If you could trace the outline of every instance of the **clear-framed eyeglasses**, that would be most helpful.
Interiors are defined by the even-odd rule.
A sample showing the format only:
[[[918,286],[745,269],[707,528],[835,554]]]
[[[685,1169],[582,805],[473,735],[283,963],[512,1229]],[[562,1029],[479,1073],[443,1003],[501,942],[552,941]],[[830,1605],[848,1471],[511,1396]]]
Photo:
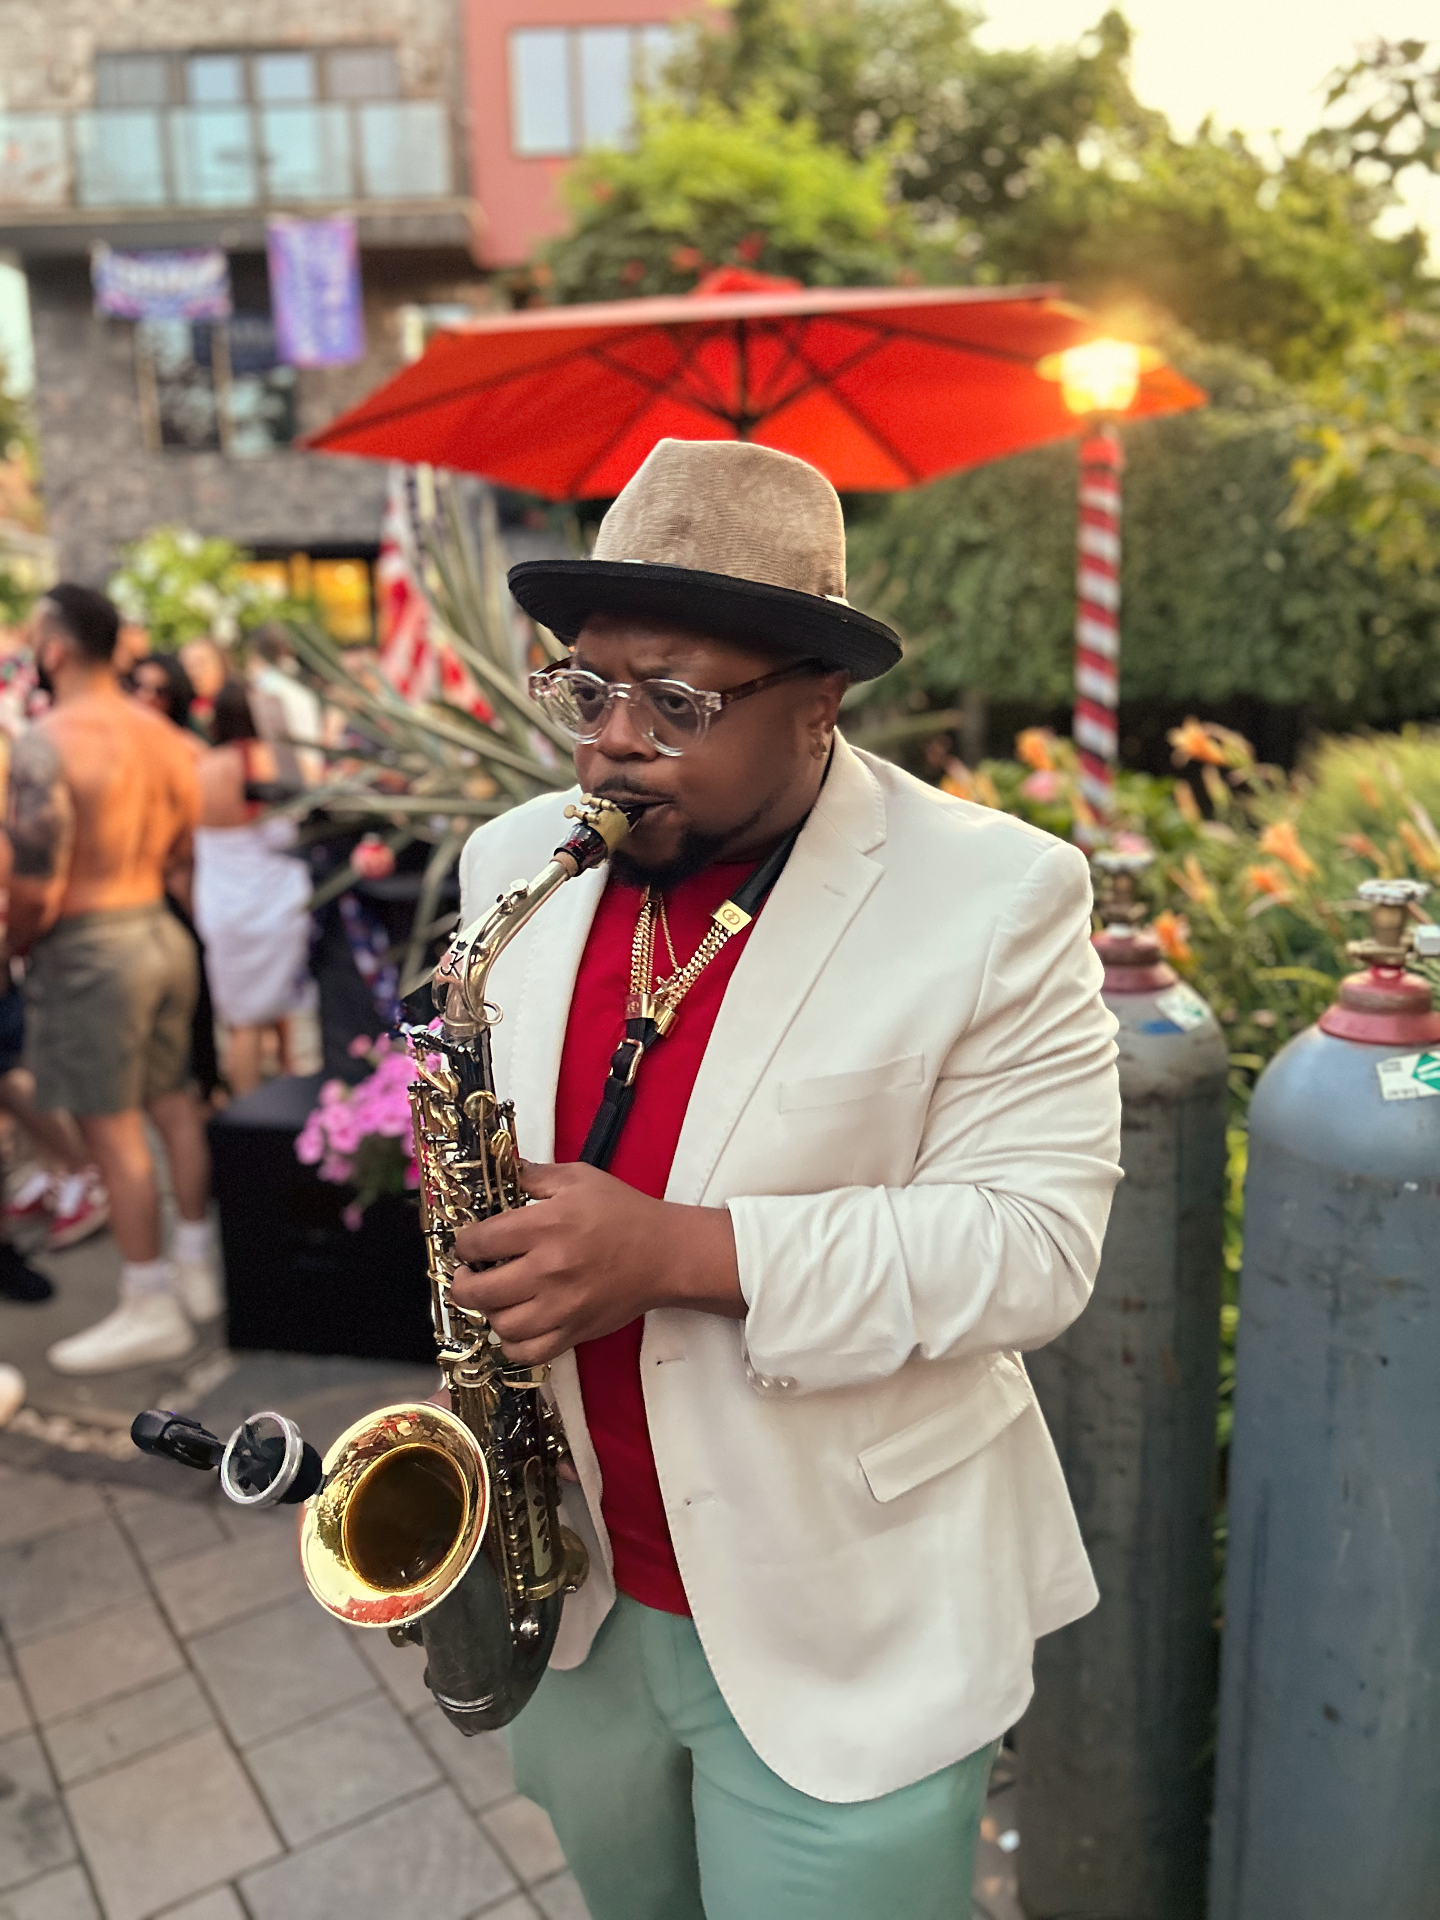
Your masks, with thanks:
[[[697,689],[678,679],[655,678],[632,682],[610,682],[587,670],[561,662],[529,675],[528,693],[554,723],[578,743],[591,744],[600,738],[616,700],[626,700],[638,732],[663,755],[677,757],[703,739],[712,721],[733,703],[784,681],[825,671],[820,662],[805,659],[723,691]]]

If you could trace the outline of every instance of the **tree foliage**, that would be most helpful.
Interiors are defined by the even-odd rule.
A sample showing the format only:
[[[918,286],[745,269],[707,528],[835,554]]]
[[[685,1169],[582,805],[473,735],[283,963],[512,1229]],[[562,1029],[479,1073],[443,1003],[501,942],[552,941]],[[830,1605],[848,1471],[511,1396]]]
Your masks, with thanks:
[[[1071,49],[990,52],[976,46],[973,35],[983,15],[943,0],[736,0],[723,26],[700,31],[677,62],[673,82],[690,105],[713,99],[738,110],[759,92],[770,92],[784,117],[809,119],[824,140],[860,159],[883,147],[894,153],[897,189],[931,221],[948,220],[964,233],[978,210],[1007,205],[1030,191],[1032,157],[1056,144],[1073,149],[1092,134],[1125,128],[1137,133],[1160,122],[1136,101],[1127,79],[1131,32],[1120,13],[1110,10],[1081,46]]]
[[[881,147],[862,160],[824,141],[811,120],[784,117],[769,97],[761,93],[737,109],[708,99],[689,106],[664,98],[642,107],[640,137],[632,150],[602,149],[584,157],[565,183],[575,218],[571,232],[544,254],[539,280],[559,301],[590,300],[688,290],[711,267],[736,264],[817,284],[874,284],[917,273],[925,254],[908,216],[888,195],[892,155]]]
[[[1373,542],[1361,543],[1338,520],[1286,523],[1293,463],[1303,451],[1315,416],[1259,363],[1214,351],[1193,355],[1187,369],[1213,392],[1210,409],[1127,428],[1122,586],[1125,697],[1218,704],[1239,690],[1276,704],[1302,703],[1327,724],[1350,724],[1440,710],[1440,580],[1387,576]],[[1073,672],[1075,468],[1073,448],[1060,446],[1030,453],[887,499],[856,520],[850,535],[852,594],[894,621],[910,643],[906,663],[874,695],[890,703],[911,693],[944,707],[966,687],[981,687],[994,699],[1068,706]]]
[[[1088,304],[1145,322],[1135,306],[1155,308],[1208,342],[1231,344],[1262,356],[1280,373],[1303,380],[1335,366],[1352,347],[1374,337],[1396,305],[1413,298],[1423,278],[1423,245],[1415,234],[1385,240],[1373,228],[1389,193],[1308,154],[1267,166],[1239,135],[1218,136],[1206,126],[1188,143],[1154,131],[1142,141],[1114,139],[1085,154],[1054,145],[1033,161],[1031,191],[986,226],[983,264],[996,278],[1054,277]]]
[[[1308,145],[1349,166],[1363,164],[1392,180],[1413,165],[1440,172],[1440,51],[1421,40],[1380,41],[1356,61],[1333,76],[1326,103],[1328,110],[1341,109],[1341,118],[1316,133]]]

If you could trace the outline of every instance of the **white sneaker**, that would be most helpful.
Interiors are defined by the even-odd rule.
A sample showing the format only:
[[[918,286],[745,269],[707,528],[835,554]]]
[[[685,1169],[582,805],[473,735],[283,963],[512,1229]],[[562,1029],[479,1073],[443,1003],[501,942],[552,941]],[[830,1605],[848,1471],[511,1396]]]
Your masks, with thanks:
[[[99,1323],[52,1346],[47,1353],[48,1364],[58,1373],[69,1375],[104,1374],[134,1366],[182,1358],[195,1345],[195,1335],[177,1298],[170,1292],[156,1292],[122,1300],[115,1310]]]
[[[26,1383],[24,1377],[17,1368],[6,1363],[0,1363],[0,1428],[5,1427],[24,1404],[26,1397]]]
[[[224,1310],[226,1302],[218,1275],[209,1262],[189,1262],[176,1259],[175,1265],[175,1288],[181,1304],[192,1323],[202,1324],[218,1317]]]

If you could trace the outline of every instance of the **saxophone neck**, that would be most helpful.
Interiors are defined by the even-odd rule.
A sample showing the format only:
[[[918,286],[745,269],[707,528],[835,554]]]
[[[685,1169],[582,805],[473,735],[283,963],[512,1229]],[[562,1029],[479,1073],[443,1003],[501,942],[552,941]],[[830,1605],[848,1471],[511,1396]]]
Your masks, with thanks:
[[[585,795],[579,804],[566,807],[566,817],[576,824],[549,862],[530,880],[516,883],[500,896],[491,910],[459,933],[433,975],[432,990],[441,1012],[445,1038],[455,1043],[471,1039],[495,1022],[486,1000],[487,982],[497,959],[535,913],[559,887],[585,869],[602,865],[625,839],[637,814],[608,801]]]

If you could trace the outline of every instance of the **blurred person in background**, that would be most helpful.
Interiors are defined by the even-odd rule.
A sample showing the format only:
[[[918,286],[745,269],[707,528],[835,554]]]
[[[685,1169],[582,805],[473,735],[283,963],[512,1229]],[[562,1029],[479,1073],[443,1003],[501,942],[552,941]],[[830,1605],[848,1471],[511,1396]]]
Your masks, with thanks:
[[[38,1161],[7,1196],[2,1213],[6,1230],[31,1222],[47,1221],[45,1251],[58,1251],[77,1244],[103,1228],[108,1218],[108,1202],[98,1168],[90,1161],[72,1117],[63,1112],[48,1113],[35,1106],[33,1078],[23,1066],[25,1003],[11,965],[0,965],[0,1110],[15,1120],[38,1152]],[[34,662],[23,633],[15,633],[0,662],[0,753],[6,776],[13,744],[49,704],[48,694],[40,693]],[[45,1278],[7,1253],[0,1255],[0,1296],[30,1299],[47,1298],[53,1289]],[[9,878],[9,845],[0,846],[0,889]]]
[[[197,761],[203,759],[207,742],[190,723],[194,689],[177,655],[162,653],[136,659],[123,681],[135,702],[171,724]],[[204,945],[185,904],[167,889],[166,905],[195,945],[198,969],[198,990],[191,1037],[191,1069],[202,1100],[214,1105],[217,1093],[227,1091],[220,1069],[215,1034],[215,1013]]]
[[[301,678],[299,664],[285,629],[273,622],[261,627],[249,637],[250,661],[248,675],[252,713],[259,735],[274,747],[281,779],[296,786],[320,784],[326,770],[323,755],[316,750],[323,739],[324,717],[321,702]]]
[[[141,659],[151,655],[151,641],[149,632],[143,623],[122,617],[112,662],[116,674],[123,679],[127,677],[135,663]]]
[[[205,749],[205,738],[191,725],[191,713],[195,696],[189,676],[179,658],[173,654],[145,654],[134,662],[122,679],[122,683],[136,703],[171,723],[180,730],[185,743],[198,759]]]
[[[48,1363],[61,1374],[95,1374],[183,1356],[194,1345],[193,1323],[215,1318],[222,1306],[208,1222],[209,1160],[201,1110],[189,1080],[189,1037],[196,992],[194,948],[163,904],[167,888],[185,899],[199,797],[195,761],[173,727],[124,697],[112,662],[120,621],[111,601],[91,589],[64,583],[49,590],[32,615],[32,643],[38,669],[53,694],[54,709],[14,747],[6,821],[13,862],[9,923],[10,950],[31,955],[26,979],[27,1049],[40,1108],[68,1108],[102,1171],[123,1263],[119,1304],[103,1321],[51,1347]],[[162,1256],[159,1186],[144,1123],[148,1114],[164,1144],[178,1216],[172,1257]]]
[[[281,778],[275,751],[259,737],[245,686],[229,680],[216,696],[213,724],[214,743],[200,763],[201,815],[195,838],[194,917],[209,958],[211,984],[218,1016],[227,1030],[226,1079],[238,1099],[260,1084],[266,1030],[280,1028],[282,1070],[291,1071],[288,1022],[309,993],[310,879],[308,868],[288,852],[298,838],[294,821],[265,814],[295,790]]]
[[[190,681],[192,692],[189,714],[190,723],[207,741],[210,737],[210,725],[216,699],[229,674],[229,667],[224,653],[215,641],[207,637],[198,637],[185,643],[178,651],[178,658]]]

